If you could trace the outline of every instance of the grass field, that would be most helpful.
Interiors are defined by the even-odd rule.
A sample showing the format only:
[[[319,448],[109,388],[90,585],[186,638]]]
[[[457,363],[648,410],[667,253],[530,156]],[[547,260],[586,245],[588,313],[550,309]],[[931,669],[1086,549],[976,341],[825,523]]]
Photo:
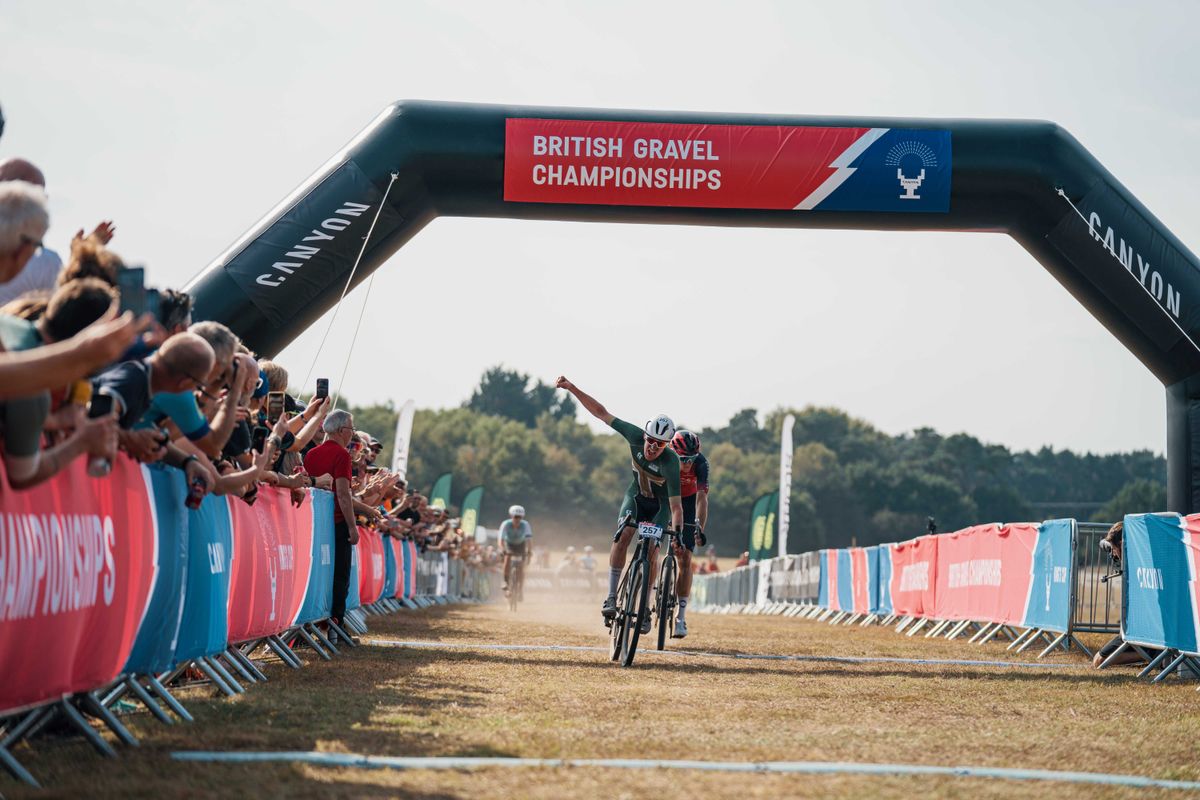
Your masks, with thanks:
[[[230,701],[198,688],[184,694],[197,723],[164,728],[143,713],[129,717],[143,745],[106,762],[76,740],[41,740],[33,750],[22,744],[16,753],[49,788],[35,793],[6,780],[0,790],[9,797],[288,795],[292,797],[511,797],[562,798],[679,796],[730,797],[1012,797],[1051,792],[1062,797],[1129,797],[1136,790],[1071,784],[949,777],[798,776],[574,767],[432,771],[368,770],[276,763],[250,765],[183,763],[169,757],[176,750],[309,750],[391,756],[507,756],[561,758],[634,758],[739,761],[830,761],[1007,767],[1133,774],[1164,779],[1200,780],[1200,697],[1193,682],[1154,686],[1134,681],[1131,668],[1095,673],[1078,654],[1048,657],[1067,668],[956,666],[907,663],[858,664],[645,654],[632,669],[619,669],[600,651],[406,649],[382,644],[400,640],[454,643],[605,646],[608,641],[594,606],[529,603],[514,614],[498,607],[445,607],[373,619],[365,645],[330,663],[313,663],[298,672],[268,664],[269,681]],[[909,639],[884,629],[845,628],[776,617],[693,615],[693,635],[675,648],[713,653],[1001,660],[1031,664],[1032,657],[1005,654],[1003,646]],[[1158,790],[1150,795],[1180,796],[1183,792]]]

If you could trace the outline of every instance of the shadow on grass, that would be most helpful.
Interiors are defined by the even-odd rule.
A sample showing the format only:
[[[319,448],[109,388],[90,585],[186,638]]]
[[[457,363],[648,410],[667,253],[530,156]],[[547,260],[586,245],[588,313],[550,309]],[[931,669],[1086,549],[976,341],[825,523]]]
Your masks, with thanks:
[[[1040,683],[1052,681],[1078,685],[1112,685],[1129,683],[1135,673],[1117,674],[1109,672],[1086,673],[1034,667],[1024,671],[1018,667],[995,667],[940,664],[911,664],[880,662],[837,663],[815,656],[799,660],[781,658],[767,660],[710,658],[700,655],[678,653],[676,660],[666,661],[654,652],[639,652],[632,667],[624,668],[609,660],[605,652],[567,651],[490,650],[469,648],[439,649],[435,647],[391,647],[382,645],[378,648],[405,654],[404,658],[425,664],[448,663],[468,663],[517,666],[541,669],[557,666],[579,669],[612,671],[615,679],[629,671],[700,677],[716,673],[779,676],[826,676],[849,680],[857,678],[874,679],[884,676],[942,680],[949,679],[984,679],[1013,683]]]

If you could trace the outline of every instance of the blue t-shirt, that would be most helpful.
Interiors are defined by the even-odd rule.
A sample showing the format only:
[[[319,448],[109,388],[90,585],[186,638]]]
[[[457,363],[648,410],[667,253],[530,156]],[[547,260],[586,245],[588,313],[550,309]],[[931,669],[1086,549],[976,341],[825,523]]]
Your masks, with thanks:
[[[532,533],[530,525],[526,520],[522,520],[519,526],[514,526],[511,519],[507,519],[501,525],[499,531],[499,537],[502,542],[509,545],[518,545],[532,539]]]
[[[135,427],[140,428],[149,428],[157,425],[169,417],[186,437],[192,442],[201,439],[211,431],[207,420],[200,411],[192,391],[175,393],[158,393],[153,395],[149,408]]]

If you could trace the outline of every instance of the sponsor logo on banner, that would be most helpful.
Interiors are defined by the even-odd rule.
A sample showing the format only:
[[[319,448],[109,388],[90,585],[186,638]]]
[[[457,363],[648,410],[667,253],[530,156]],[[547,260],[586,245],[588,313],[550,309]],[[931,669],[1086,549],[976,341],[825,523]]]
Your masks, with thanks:
[[[758,125],[725,125],[510,118],[506,122],[504,200],[514,202],[760,209],[907,212],[948,212],[951,180],[951,134],[946,130]]]
[[[116,578],[113,554],[114,528],[112,516],[93,514],[19,514],[7,513],[0,516],[0,623],[89,609],[99,603],[108,606],[112,604]]]
[[[365,237],[377,212],[380,216],[371,240],[380,242],[400,225],[399,214],[390,208],[380,209],[383,193],[353,161],[347,161],[325,177],[283,212],[269,227],[237,245],[221,258],[227,258],[224,269],[268,320],[276,324],[288,322],[297,311],[323,295],[335,284],[340,290],[359,255]]]
[[[157,529],[148,480],[142,466],[123,456],[115,460],[110,478],[95,480],[86,475],[86,458],[80,457],[52,480],[22,492],[10,491],[0,462],[0,608],[0,713],[64,694],[93,689],[112,680],[121,672],[133,649],[139,624],[149,606],[155,581]]]
[[[906,565],[901,572],[899,586],[899,591],[905,592],[914,591],[926,591],[929,587],[928,575],[930,566],[929,561],[915,564]]]

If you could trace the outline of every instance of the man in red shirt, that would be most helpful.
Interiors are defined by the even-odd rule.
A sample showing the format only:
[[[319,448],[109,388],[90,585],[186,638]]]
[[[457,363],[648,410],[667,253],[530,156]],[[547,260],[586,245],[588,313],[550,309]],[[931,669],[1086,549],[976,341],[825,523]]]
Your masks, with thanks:
[[[335,505],[334,510],[334,567],[331,618],[342,627],[351,570],[352,548],[358,541],[358,531],[355,522],[354,500],[351,490],[351,456],[346,447],[355,435],[352,414],[343,410],[334,410],[327,415],[322,425],[326,438],[324,443],[311,449],[304,457],[305,471],[314,479],[329,474],[333,479]]]

